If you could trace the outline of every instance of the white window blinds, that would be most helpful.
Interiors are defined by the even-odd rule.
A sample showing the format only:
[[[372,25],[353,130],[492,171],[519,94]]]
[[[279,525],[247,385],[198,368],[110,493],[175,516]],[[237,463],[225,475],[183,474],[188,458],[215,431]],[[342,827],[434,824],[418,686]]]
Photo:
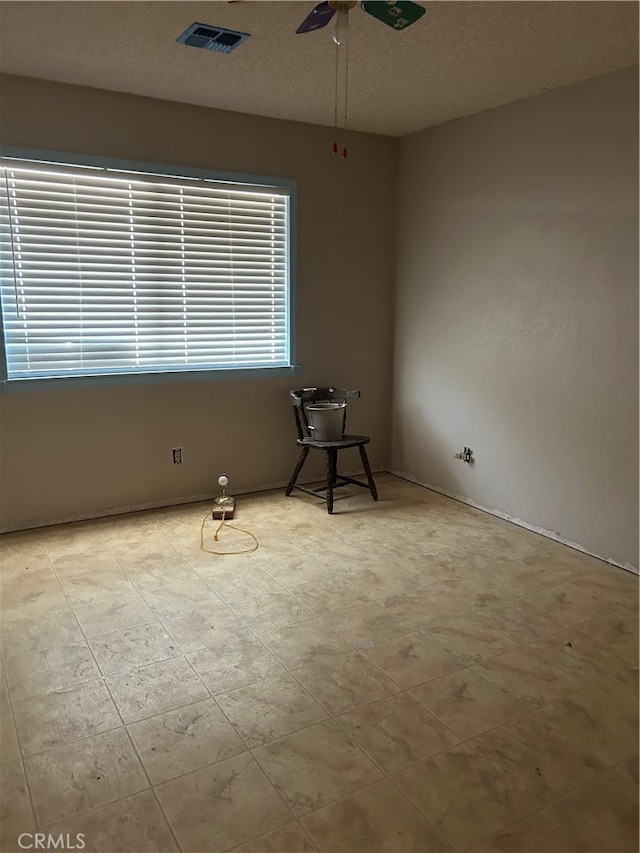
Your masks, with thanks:
[[[289,366],[289,188],[166,176],[6,159],[2,162],[1,213],[2,286],[1,291],[7,375],[9,379],[255,367]]]

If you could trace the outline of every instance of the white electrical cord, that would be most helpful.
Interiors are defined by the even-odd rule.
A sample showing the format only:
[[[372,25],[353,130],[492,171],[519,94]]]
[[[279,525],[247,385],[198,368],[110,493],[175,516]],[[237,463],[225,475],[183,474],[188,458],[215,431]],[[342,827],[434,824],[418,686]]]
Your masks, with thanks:
[[[206,523],[213,512],[213,508],[208,511],[202,522],[200,530],[200,547],[202,551],[217,555],[229,555],[246,554],[254,552],[260,546],[256,537],[251,531],[240,528],[225,521],[225,509],[223,503],[222,508],[222,519],[214,534],[214,541],[219,541],[219,532],[224,526],[250,536],[253,540],[255,544],[251,547],[242,550],[226,551],[217,551],[209,549],[204,545],[204,531]],[[223,489],[223,494],[229,481],[227,475],[221,475],[218,479],[218,483]]]

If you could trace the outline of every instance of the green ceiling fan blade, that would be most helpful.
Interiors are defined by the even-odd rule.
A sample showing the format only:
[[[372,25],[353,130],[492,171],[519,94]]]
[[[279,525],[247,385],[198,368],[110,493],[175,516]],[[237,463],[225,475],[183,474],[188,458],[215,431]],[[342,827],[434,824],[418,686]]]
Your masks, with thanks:
[[[363,0],[361,4],[362,10],[396,30],[401,30],[406,28],[416,22],[426,12],[425,8],[408,0],[400,0],[396,3],[389,3],[384,0]]]

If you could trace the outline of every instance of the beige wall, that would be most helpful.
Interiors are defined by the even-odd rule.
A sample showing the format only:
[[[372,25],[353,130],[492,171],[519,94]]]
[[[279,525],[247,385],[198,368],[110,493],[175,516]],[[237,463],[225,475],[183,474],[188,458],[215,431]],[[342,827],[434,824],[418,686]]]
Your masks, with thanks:
[[[373,467],[385,467],[389,455],[396,171],[397,140],[365,134],[348,135],[350,156],[347,162],[330,154],[334,133],[327,129],[16,77],[2,78],[0,126],[3,144],[298,179],[299,196],[297,311],[298,357],[303,375],[292,377],[18,392],[2,394],[2,529],[10,529],[157,502],[167,502],[215,492],[217,475],[225,470],[235,491],[288,481],[298,454],[287,390],[305,385],[330,384],[361,388],[363,397],[350,405],[350,428],[371,433],[370,457]],[[183,446],[184,465],[172,465],[170,449]],[[346,466],[357,466],[356,457],[350,457]]]
[[[402,139],[399,169],[399,233],[394,398],[393,469],[551,532],[618,563],[638,566],[638,245],[637,68],[631,68],[423,131]],[[477,461],[472,466],[453,460],[453,452],[471,445]]]
[[[331,130],[14,77],[2,78],[0,127],[4,144],[296,178],[299,182],[298,285],[298,360],[304,370],[300,377],[175,383],[6,393],[0,397],[2,453],[2,528],[8,529],[213,493],[217,474],[225,469],[238,491],[286,481],[297,456],[287,395],[289,387],[333,382],[363,389],[363,398],[350,406],[351,428],[372,433],[371,464],[393,470],[562,536],[605,558],[637,566],[637,412],[637,71],[632,68],[408,136],[400,144],[400,175],[396,182],[397,141],[363,134],[349,135],[349,161],[330,156]],[[391,455],[390,424],[394,261],[398,248],[393,450]],[[466,443],[475,450],[476,463],[470,467],[451,458]],[[170,448],[183,446],[185,464],[171,465]],[[394,240],[396,191],[399,195],[399,238]]]

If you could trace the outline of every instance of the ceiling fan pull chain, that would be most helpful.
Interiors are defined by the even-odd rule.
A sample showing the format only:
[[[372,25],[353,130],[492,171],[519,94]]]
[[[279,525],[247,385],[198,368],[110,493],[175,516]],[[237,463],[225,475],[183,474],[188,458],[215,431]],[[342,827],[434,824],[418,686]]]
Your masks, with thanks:
[[[344,108],[344,128],[346,131],[347,125],[348,94],[348,80],[349,48],[348,43],[345,47],[345,85]]]
[[[336,139],[333,144],[332,149],[333,154],[338,154],[337,134],[338,112],[338,70],[339,56],[338,54],[339,46],[336,41],[335,48],[335,77],[334,100],[334,131]]]
[[[340,69],[339,64],[339,49],[343,45],[345,54],[344,67],[345,65],[344,85],[343,129],[346,130],[347,126],[348,110],[348,60],[349,58],[347,41],[340,41],[334,37],[336,47],[335,62],[334,110],[334,129],[335,135],[333,144],[331,150],[333,154],[338,154],[340,150],[337,141],[339,102]],[[346,146],[342,146],[342,159],[347,159],[348,155],[348,150]]]
[[[346,132],[347,126],[348,93],[348,74],[349,52],[349,45],[347,41],[345,48],[345,84],[344,107],[344,129]],[[347,146],[345,146],[342,152],[342,158],[347,160],[348,154]]]
[[[340,46],[336,41],[336,76],[334,96],[333,123],[333,128],[336,135],[335,140],[331,148],[332,154],[337,154],[339,150],[337,138],[338,134],[338,91],[339,87],[338,82],[340,78],[339,61],[338,51]],[[347,110],[349,91],[349,45],[345,43],[344,88],[344,100],[343,129],[347,130]],[[342,159],[346,160],[349,154],[346,144],[342,149]]]

